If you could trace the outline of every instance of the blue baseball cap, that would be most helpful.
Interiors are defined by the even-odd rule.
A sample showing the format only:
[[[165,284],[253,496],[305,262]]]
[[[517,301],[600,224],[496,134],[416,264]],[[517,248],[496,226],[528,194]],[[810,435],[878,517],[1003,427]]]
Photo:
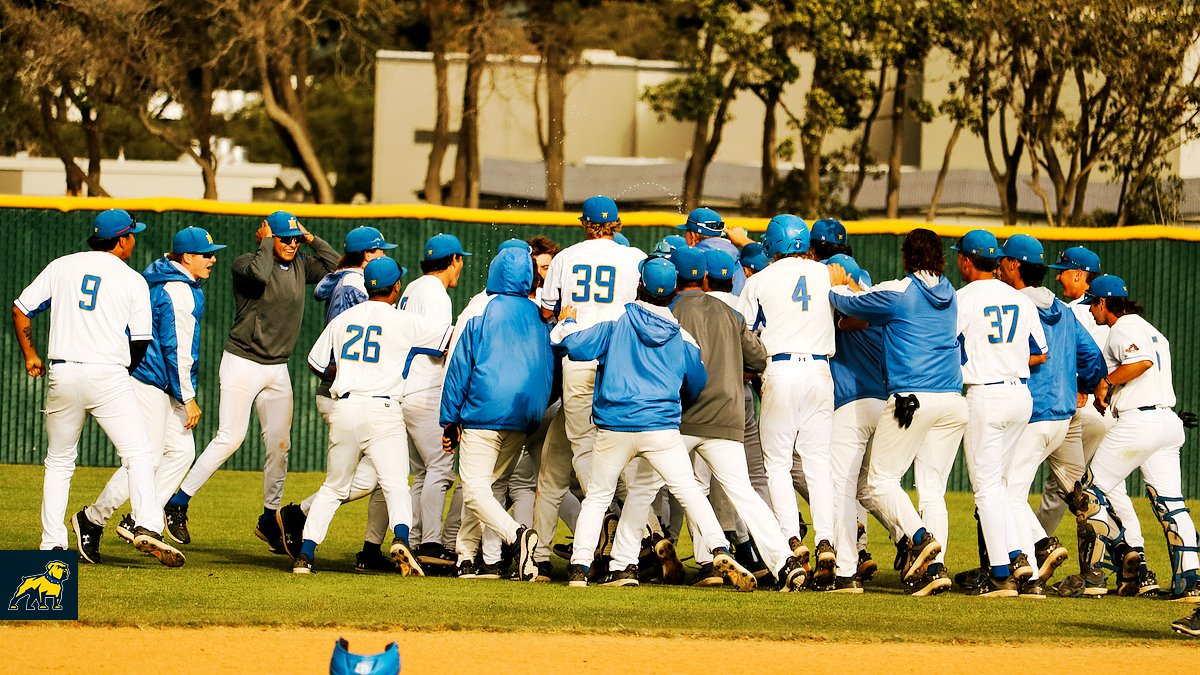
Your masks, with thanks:
[[[677,271],[675,266],[670,260],[660,257],[653,257],[645,259],[639,266],[641,281],[647,292],[656,297],[667,297],[674,293],[677,283]]]
[[[362,226],[353,229],[347,233],[344,242],[344,248],[347,253],[362,252],[377,249],[386,250],[395,249],[397,245],[386,242],[381,232],[376,228],[369,226]]]
[[[620,232],[613,233],[613,240],[617,243],[625,247],[632,246],[628,238]]]
[[[725,225],[719,214],[710,208],[701,207],[691,211],[685,224],[677,225],[676,229],[694,232],[707,236],[723,236]]]
[[[520,248],[528,252],[532,250],[529,244],[525,241],[518,238],[511,238],[501,243],[497,248],[497,253],[508,248]]]
[[[701,280],[705,275],[707,266],[704,251],[688,246],[676,248],[671,252],[670,260],[675,267],[680,278],[689,281]]]
[[[999,245],[996,236],[987,230],[977,229],[969,232],[959,239],[957,243],[950,248],[961,253],[974,255],[986,259],[997,259]]]
[[[267,217],[266,221],[274,237],[300,236],[304,234],[299,228],[299,222],[294,215],[288,212],[280,210],[272,213]]]
[[[108,209],[97,214],[94,219],[92,236],[98,239],[112,239],[130,234],[136,234],[146,230],[146,224],[137,221],[126,211],[122,209]]]
[[[1089,304],[1098,299],[1116,297],[1129,298],[1127,283],[1122,279],[1113,275],[1102,275],[1091,282],[1080,304]]]
[[[453,255],[470,256],[473,254],[464,251],[460,241],[455,235],[440,233],[428,239],[424,247],[424,260],[435,260]]]
[[[1035,238],[1026,234],[1016,234],[1009,238],[1000,249],[1000,258],[1011,258],[1019,261],[1032,263],[1044,266],[1044,249],[1041,243]]]
[[[675,234],[665,236],[660,242],[661,244],[665,244],[669,250],[682,247],[687,247],[688,245],[686,240],[683,236]]]
[[[704,252],[707,270],[707,274],[710,278],[720,280],[732,280],[737,270],[738,264],[729,253],[716,249],[709,249]]]
[[[862,268],[853,257],[843,254],[836,254],[821,262],[827,265],[837,264],[841,266],[857,284],[870,284],[870,276]]]
[[[771,262],[766,254],[763,244],[756,242],[751,242],[742,248],[739,256],[741,265],[750,269],[755,272],[759,272],[766,268]]]
[[[188,227],[175,234],[172,243],[172,254],[198,254],[211,253],[226,248],[226,245],[215,244],[210,233],[200,227]]]
[[[406,269],[402,267],[393,259],[387,256],[382,256],[369,261],[363,270],[364,278],[364,285],[368,291],[389,288],[395,284],[399,279],[407,273]]]
[[[846,245],[848,236],[845,226],[839,220],[831,218],[826,218],[815,221],[811,228],[811,240],[831,244]]]
[[[588,198],[583,202],[581,220],[598,224],[610,223],[620,221],[616,203],[612,198],[602,195],[596,195]]]
[[[1080,270],[1090,273],[1101,273],[1101,261],[1097,254],[1083,246],[1069,247],[1059,255],[1059,259],[1053,264],[1048,265],[1049,268],[1061,270]]]

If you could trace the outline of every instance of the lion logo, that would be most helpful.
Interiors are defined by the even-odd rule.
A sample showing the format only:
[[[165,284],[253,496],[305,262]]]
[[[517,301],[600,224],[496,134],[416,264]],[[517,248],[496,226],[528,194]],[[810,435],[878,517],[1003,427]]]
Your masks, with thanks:
[[[9,604],[9,610],[16,610],[21,609],[23,603],[25,609],[30,610],[38,609],[43,610],[47,609],[58,610],[62,609],[61,597],[63,584],[69,576],[70,569],[68,565],[61,561],[54,560],[47,563],[45,572],[38,575],[26,576],[17,588]]]

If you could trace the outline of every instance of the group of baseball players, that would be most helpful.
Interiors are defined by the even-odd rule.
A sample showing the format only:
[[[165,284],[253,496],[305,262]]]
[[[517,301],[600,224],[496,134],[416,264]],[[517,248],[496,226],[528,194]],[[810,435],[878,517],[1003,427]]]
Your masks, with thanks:
[[[306,575],[341,503],[369,499],[359,570],[550,582],[552,554],[568,558],[568,586],[685,583],[676,547],[686,517],[698,571],[693,585],[859,594],[877,570],[865,537],[868,512],[889,532],[906,592],[934,596],[954,586],[985,598],[1107,594],[1107,570],[1116,573],[1118,594],[1200,602],[1197,532],[1182,498],[1180,448],[1195,416],[1175,413],[1169,340],[1148,322],[1123,279],[1102,273],[1097,254],[1078,246],[1048,259],[1040,241],[1020,233],[1001,243],[987,230],[971,230],[953,245],[963,288],[950,285],[941,238],[929,229],[913,229],[901,244],[904,278],[876,284],[853,256],[844,225],[777,215],[757,243],[708,208],[698,208],[648,255],[628,244],[614,200],[596,195],[582,204],[583,241],[562,250],[546,237],[503,242],[488,266],[486,285],[454,319],[450,295],[471,255],[452,234],[439,234],[426,241],[416,280],[387,253],[394,248],[374,226],[351,229],[338,252],[285,211],[270,214],[256,232],[259,248],[232,261],[236,313],[219,366],[219,431],[197,458],[192,432],[202,413],[196,400],[203,290],[222,245],[197,226],[179,231],[169,252],[138,275],[126,264],[145,225],[118,208],[96,215],[86,251],[56,259],[16,298],[12,317],[29,376],[49,375],[41,549],[66,548],[68,493],[83,422],[93,415],[116,447],[122,464],[94,502],[69,518],[83,560],[97,564],[106,521],[130,500],[116,533],[169,567],[184,565],[190,501],[244,441],[254,407],[265,447],[263,511],[253,531]],[[282,505],[294,404],[287,362],[296,347],[310,285],[323,306],[325,327],[306,360],[320,381],[315,404],[329,430],[327,475],[319,490],[301,502]],[[949,527],[944,491],[961,443],[974,492],[980,564],[951,578],[943,563]],[[1142,533],[1124,480],[1139,468],[1171,556],[1171,579],[1162,589],[1145,562]],[[1080,574],[1049,584],[1069,554],[1054,534],[1068,507],[1078,520]],[[51,319],[46,363],[33,345],[32,318],[49,308]],[[1031,509],[1027,494],[1043,461],[1050,469],[1041,505]],[[813,548],[808,548],[797,492],[809,506]],[[1200,636],[1200,610],[1172,628]],[[912,466],[919,501],[915,506],[900,481]],[[1065,303],[1043,284],[1050,268],[1063,288]],[[561,520],[572,532],[571,542],[552,545]]]

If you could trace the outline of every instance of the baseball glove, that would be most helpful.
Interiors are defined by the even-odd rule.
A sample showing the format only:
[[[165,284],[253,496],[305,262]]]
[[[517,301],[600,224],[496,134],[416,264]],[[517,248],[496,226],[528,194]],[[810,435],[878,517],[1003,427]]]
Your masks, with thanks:
[[[1186,429],[1193,429],[1200,426],[1200,416],[1193,412],[1185,411],[1180,411],[1178,415]]]
[[[1048,588],[1062,597],[1079,597],[1083,595],[1085,586],[1083,578],[1079,575],[1070,575],[1057,584],[1053,584]]]
[[[453,423],[445,426],[442,437],[442,445],[443,451],[450,453],[456,452],[461,442],[461,427],[458,423]]]
[[[920,403],[915,394],[905,395],[895,394],[896,401],[895,405],[894,416],[901,428],[908,428],[911,424],[916,411],[920,407]]]

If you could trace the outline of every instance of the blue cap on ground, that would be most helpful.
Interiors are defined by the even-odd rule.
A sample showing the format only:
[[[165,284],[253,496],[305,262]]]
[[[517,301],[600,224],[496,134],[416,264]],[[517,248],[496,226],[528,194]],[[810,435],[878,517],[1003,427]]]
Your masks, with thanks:
[[[734,277],[738,264],[728,252],[717,249],[709,249],[704,252],[706,264],[707,274],[710,278],[720,280],[730,280]]]
[[[1045,261],[1043,245],[1035,238],[1026,234],[1016,234],[1008,239],[1001,248],[999,258],[1011,258],[1023,262],[1033,263],[1039,265],[1044,265]]]
[[[725,229],[725,224],[719,214],[710,208],[700,207],[692,211],[689,215],[686,222],[675,227],[679,229],[694,232],[707,236],[722,236]]]
[[[267,217],[266,221],[274,237],[300,236],[304,234],[299,228],[299,222],[294,215],[288,212],[280,210],[272,213]]]
[[[706,272],[706,259],[703,251],[689,246],[674,248],[670,256],[670,260],[674,265],[680,278],[686,280],[693,281],[702,280]]]
[[[349,253],[362,252],[376,249],[387,250],[397,248],[396,244],[387,243],[382,234],[377,228],[369,226],[362,226],[353,229],[347,233],[344,242],[345,251]]]
[[[1102,275],[1091,282],[1081,302],[1083,304],[1089,304],[1095,300],[1114,297],[1128,298],[1129,294],[1126,282],[1119,277],[1112,275]]]
[[[855,282],[861,285],[864,283],[870,284],[870,277],[861,267],[853,257],[843,254],[837,254],[821,262],[827,265],[836,264],[841,266],[850,276]]]
[[[521,248],[528,252],[532,250],[527,242],[518,238],[511,238],[501,243],[497,248],[497,253],[508,248]]]
[[[986,230],[978,229],[969,232],[959,239],[957,243],[951,246],[953,250],[987,259],[994,259],[998,257],[998,241],[994,234]]]
[[[613,240],[617,243],[625,247],[632,246],[628,238],[620,232],[613,233]]]
[[[215,244],[210,233],[200,227],[187,227],[174,235],[172,246],[172,254],[198,254],[209,253],[226,248],[226,245]]]
[[[401,658],[397,644],[393,642],[387,645],[384,652],[378,654],[364,655],[355,654],[348,651],[349,643],[343,638],[339,638],[335,646],[330,665],[330,675],[399,675],[401,668]]]
[[[811,228],[811,236],[812,240],[839,245],[845,245],[848,237],[845,226],[839,220],[831,218],[823,218],[814,222]]]
[[[469,256],[473,254],[464,251],[460,241],[455,235],[440,233],[427,240],[424,249],[424,260],[434,260],[454,255]]]
[[[588,198],[583,202],[581,220],[598,224],[617,222],[619,218],[617,206],[612,198],[602,195],[598,195]]]
[[[137,234],[147,229],[145,224],[134,220],[128,212],[122,209],[108,209],[97,214],[94,219],[92,236],[98,239],[112,239],[129,234]]]
[[[407,270],[399,265],[395,260],[387,256],[382,256],[369,261],[363,270],[364,278],[364,284],[368,292],[380,289],[389,288],[397,282],[400,278],[406,274]]]
[[[763,244],[756,242],[751,242],[742,248],[740,255],[740,262],[743,267],[749,268],[754,272],[759,272],[766,268],[771,262],[766,254]]]
[[[1048,265],[1049,268],[1061,270],[1080,270],[1090,273],[1101,273],[1101,261],[1097,254],[1083,246],[1069,247],[1059,255],[1059,259],[1055,263]]]
[[[642,284],[648,293],[656,297],[666,297],[675,292],[677,281],[677,271],[675,266],[670,260],[660,257],[653,257],[645,259],[640,265],[640,276]]]

